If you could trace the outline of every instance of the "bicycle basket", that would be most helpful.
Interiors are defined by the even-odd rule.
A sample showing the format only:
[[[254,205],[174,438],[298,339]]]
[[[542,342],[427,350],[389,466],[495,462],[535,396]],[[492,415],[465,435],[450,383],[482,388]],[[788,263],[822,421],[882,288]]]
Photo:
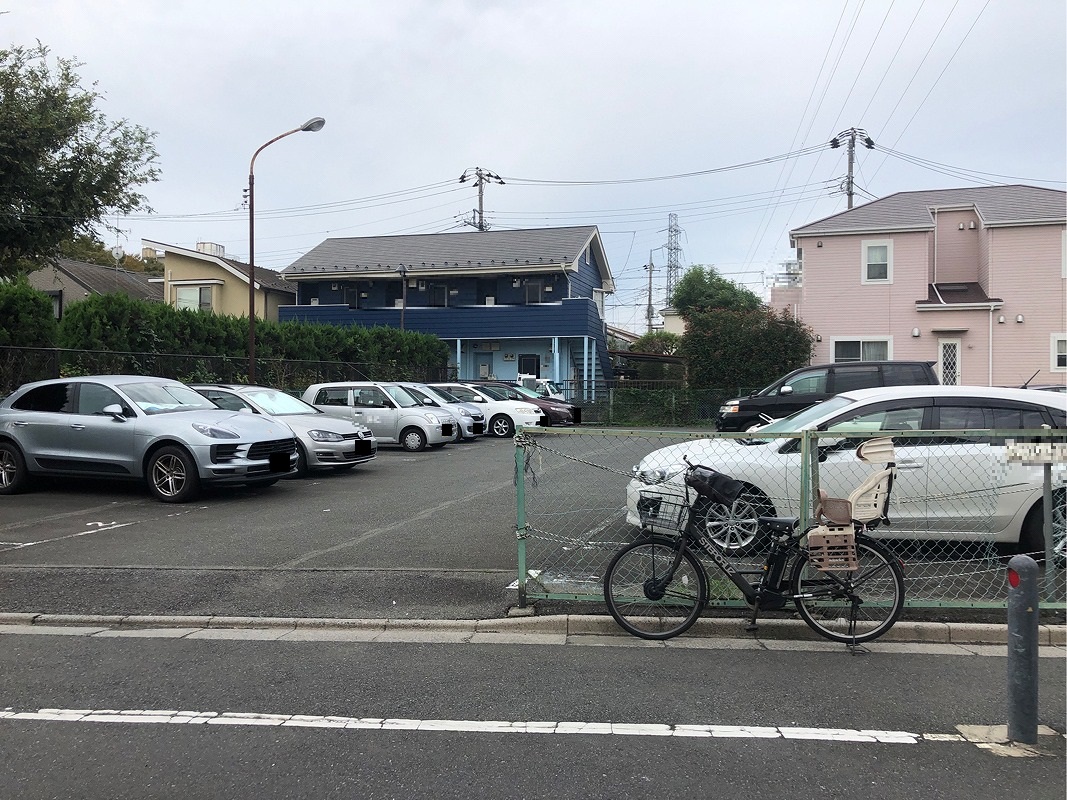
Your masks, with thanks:
[[[807,535],[808,557],[810,563],[819,571],[852,571],[858,569],[858,557],[855,542],[855,530],[851,527],[831,527],[823,525],[810,530]]]
[[[658,529],[684,530],[687,524],[689,507],[685,498],[680,496],[663,494],[647,491],[640,492],[637,506],[642,527],[654,527]]]

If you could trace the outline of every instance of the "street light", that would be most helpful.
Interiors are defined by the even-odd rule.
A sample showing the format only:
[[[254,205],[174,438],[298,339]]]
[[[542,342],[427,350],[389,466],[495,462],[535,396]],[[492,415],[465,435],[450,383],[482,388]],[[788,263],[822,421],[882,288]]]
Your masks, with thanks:
[[[321,117],[313,117],[301,126],[273,138],[258,148],[253,155],[250,163],[248,181],[249,235],[249,252],[248,275],[249,289],[248,378],[250,384],[254,384],[256,380],[255,371],[255,281],[254,272],[255,268],[254,247],[254,166],[256,158],[265,148],[283,138],[299,132],[317,132],[325,126],[325,119]]]

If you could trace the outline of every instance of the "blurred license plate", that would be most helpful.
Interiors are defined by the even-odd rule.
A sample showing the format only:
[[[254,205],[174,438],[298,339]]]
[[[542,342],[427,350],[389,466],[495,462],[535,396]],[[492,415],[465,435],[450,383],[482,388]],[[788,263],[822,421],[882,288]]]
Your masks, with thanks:
[[[269,455],[270,472],[290,472],[290,453],[276,452]]]

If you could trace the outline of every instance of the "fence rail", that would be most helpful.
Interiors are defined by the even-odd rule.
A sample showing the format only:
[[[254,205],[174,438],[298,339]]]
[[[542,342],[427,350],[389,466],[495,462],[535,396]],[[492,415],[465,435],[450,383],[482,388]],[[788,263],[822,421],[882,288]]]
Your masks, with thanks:
[[[603,601],[602,575],[615,552],[639,535],[641,523],[653,522],[656,532],[674,533],[667,512],[656,525],[658,505],[641,507],[641,490],[654,487],[663,496],[686,491],[680,482],[681,453],[745,481],[747,491],[729,515],[695,507],[720,531],[733,524],[734,543],[744,540],[749,515],[797,516],[806,525],[819,487],[836,497],[845,497],[875,468],[855,458],[855,443],[885,433],[849,433],[850,447],[817,432],[762,437],[767,444],[752,443],[752,434],[599,429],[525,429],[516,438],[517,560],[519,600]],[[1063,443],[1063,432],[1041,431],[894,431],[898,470],[888,511],[890,525],[876,528],[873,534],[904,560],[909,608],[1004,608],[1007,594],[1006,560],[1015,551],[1028,551],[1043,559],[1043,540],[1034,538],[1034,524],[1041,525],[1041,498],[1053,508],[1052,535],[1060,549],[1045,577],[1043,607],[1064,609],[1065,466],[1057,465],[1046,490],[1041,467],[1009,463],[997,443],[1012,437]],[[709,570],[710,606],[744,607],[744,600],[734,586],[713,568]],[[736,570],[758,568],[763,559],[758,537],[732,554]],[[652,474],[653,487],[632,480],[635,464]],[[912,469],[922,447],[929,462],[923,469]]]

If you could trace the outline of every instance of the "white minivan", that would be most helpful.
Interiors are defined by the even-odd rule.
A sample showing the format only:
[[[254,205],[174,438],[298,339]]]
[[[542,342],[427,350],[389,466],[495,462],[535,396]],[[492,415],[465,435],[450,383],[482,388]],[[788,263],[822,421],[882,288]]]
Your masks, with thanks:
[[[371,430],[379,443],[397,443],[410,452],[423,451],[427,446],[439,447],[453,440],[457,423],[452,415],[442,409],[427,409],[398,383],[380,382],[337,382],[311,385],[304,393],[302,399],[327,413],[361,423]]]

